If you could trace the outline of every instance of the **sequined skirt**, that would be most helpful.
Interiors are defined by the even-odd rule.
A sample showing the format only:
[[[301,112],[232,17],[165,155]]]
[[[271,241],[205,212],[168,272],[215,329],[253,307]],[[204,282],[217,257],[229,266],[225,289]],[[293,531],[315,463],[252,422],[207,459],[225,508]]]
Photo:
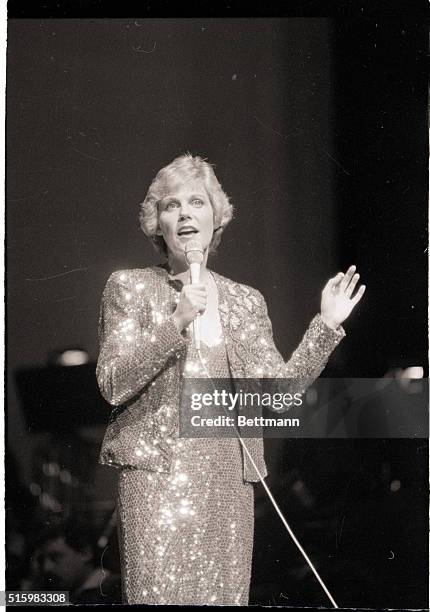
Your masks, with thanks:
[[[243,482],[242,451],[237,439],[184,439],[176,446],[171,474],[124,468],[120,473],[118,489],[118,528],[122,571],[124,603],[169,604],[191,605],[196,604],[247,605],[251,570],[254,526],[254,497],[253,484]]]

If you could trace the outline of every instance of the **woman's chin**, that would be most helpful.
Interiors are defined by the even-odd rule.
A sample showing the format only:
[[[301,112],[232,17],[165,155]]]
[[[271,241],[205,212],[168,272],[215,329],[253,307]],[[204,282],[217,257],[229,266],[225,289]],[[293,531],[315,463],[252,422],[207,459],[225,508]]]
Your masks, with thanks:
[[[171,252],[174,252],[176,257],[183,255],[185,252],[186,246],[190,241],[195,240],[201,244],[204,252],[208,249],[209,245],[207,241],[201,239],[201,235],[197,233],[186,237],[180,237],[180,241],[176,244],[174,250]]]

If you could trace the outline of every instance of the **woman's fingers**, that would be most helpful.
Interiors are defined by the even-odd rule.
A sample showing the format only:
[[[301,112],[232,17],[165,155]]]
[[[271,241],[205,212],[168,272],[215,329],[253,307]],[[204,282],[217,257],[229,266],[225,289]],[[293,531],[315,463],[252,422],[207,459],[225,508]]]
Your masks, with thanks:
[[[359,302],[363,295],[365,291],[366,287],[365,285],[361,285],[358,290],[356,294],[352,299],[353,304],[355,305]]]
[[[349,299],[353,294],[360,277],[360,273],[356,272],[356,265],[351,265],[348,269],[345,274],[341,272],[338,273],[327,282],[325,289],[331,290],[335,293],[344,292]],[[362,296],[365,290],[365,286],[362,285],[354,298],[356,304]]]
[[[339,272],[336,276],[330,279],[329,280],[326,286],[334,290],[339,284],[344,276],[342,272]]]
[[[353,276],[357,266],[353,265],[348,268],[348,269],[346,273],[342,279],[340,285],[340,290],[344,292],[347,288]]]
[[[346,287],[345,294],[348,296],[346,297],[351,297],[355,287],[359,279],[360,275],[357,273],[355,273],[352,278],[347,288]]]
[[[328,292],[337,293],[339,285],[343,277],[343,273],[339,272],[336,276],[329,279],[324,288],[324,292]]]

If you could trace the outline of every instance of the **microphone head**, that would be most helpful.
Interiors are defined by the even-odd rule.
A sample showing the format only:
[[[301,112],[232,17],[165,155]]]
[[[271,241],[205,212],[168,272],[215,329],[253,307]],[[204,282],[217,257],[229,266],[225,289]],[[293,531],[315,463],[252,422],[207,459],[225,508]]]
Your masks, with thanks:
[[[193,263],[201,264],[203,261],[203,248],[201,243],[197,240],[191,240],[186,243],[184,251],[187,264],[190,265]]]

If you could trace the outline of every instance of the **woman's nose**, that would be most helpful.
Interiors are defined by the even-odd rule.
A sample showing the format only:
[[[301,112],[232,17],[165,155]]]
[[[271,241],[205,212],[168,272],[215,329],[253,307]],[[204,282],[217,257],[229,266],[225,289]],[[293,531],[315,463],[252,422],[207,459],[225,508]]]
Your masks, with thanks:
[[[186,218],[191,218],[191,208],[189,204],[184,202],[185,203],[181,203],[180,214],[180,220],[182,220]]]

